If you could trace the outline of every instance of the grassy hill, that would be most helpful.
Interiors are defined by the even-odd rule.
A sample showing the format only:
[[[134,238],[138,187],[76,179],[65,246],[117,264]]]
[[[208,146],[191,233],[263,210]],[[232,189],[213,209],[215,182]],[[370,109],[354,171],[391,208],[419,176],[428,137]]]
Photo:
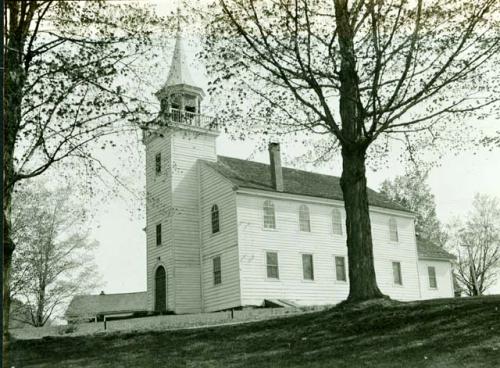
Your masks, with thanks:
[[[23,340],[13,341],[11,348],[12,365],[16,367],[257,367],[406,367],[500,367],[500,296],[478,297],[395,304],[380,303],[353,307],[336,307],[325,311],[255,323],[190,330],[139,333],[135,332],[107,334],[75,337],[53,337],[36,340]]]

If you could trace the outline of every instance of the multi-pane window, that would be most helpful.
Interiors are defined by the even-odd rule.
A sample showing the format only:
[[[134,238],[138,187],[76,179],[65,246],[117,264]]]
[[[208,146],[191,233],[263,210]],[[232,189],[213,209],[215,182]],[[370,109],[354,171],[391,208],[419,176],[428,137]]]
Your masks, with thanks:
[[[431,288],[437,288],[437,284],[436,273],[435,267],[431,266],[428,267],[429,286]]]
[[[220,228],[219,210],[217,205],[215,204],[214,204],[211,209],[211,220],[212,234],[219,232]]]
[[[300,231],[309,232],[311,231],[310,224],[310,219],[309,208],[305,205],[301,205],[299,209],[299,221]]]
[[[397,223],[395,218],[391,217],[389,220],[389,226],[390,240],[393,241],[397,242],[398,240],[398,232]]]
[[[269,229],[274,229],[276,228],[275,215],[275,210],[274,205],[270,200],[266,200],[263,207],[264,213],[264,228]]]
[[[155,156],[155,171],[157,175],[161,174],[162,169],[161,158],[161,153],[157,153]]]
[[[219,256],[213,258],[213,273],[214,285],[216,285],[221,284],[222,280],[221,275],[221,257]]]
[[[336,281],[345,281],[347,280],[346,269],[345,261],[345,257],[340,256],[336,256],[335,259]]]
[[[340,210],[336,209],[333,209],[332,214],[332,219],[333,233],[338,235],[342,235],[342,218]]]
[[[156,244],[157,246],[162,244],[162,228],[161,223],[156,225]]]
[[[267,252],[266,255],[267,272],[267,276],[268,278],[279,279],[278,255],[276,252]]]
[[[303,269],[303,276],[304,280],[314,280],[313,258],[312,254],[304,254],[302,255]]]
[[[403,285],[402,275],[401,268],[401,263],[399,262],[392,262],[394,284],[399,285]]]

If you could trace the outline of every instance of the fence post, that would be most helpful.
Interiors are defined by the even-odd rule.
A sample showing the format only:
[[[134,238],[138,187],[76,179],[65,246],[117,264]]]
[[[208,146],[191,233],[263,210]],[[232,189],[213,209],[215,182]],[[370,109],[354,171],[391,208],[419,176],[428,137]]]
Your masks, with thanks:
[[[234,319],[234,310],[232,307],[231,312],[231,319]]]
[[[107,328],[107,324],[106,317],[105,315],[103,316],[104,322],[104,330],[108,329]]]

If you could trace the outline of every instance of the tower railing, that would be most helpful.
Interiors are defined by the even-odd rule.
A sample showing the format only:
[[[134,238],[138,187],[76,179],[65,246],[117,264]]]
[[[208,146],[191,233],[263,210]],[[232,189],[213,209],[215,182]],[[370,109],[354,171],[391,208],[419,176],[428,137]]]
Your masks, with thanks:
[[[171,107],[167,115],[167,119],[171,122],[177,124],[182,124],[212,130],[217,129],[217,123],[215,118],[213,117],[198,113],[172,108]]]

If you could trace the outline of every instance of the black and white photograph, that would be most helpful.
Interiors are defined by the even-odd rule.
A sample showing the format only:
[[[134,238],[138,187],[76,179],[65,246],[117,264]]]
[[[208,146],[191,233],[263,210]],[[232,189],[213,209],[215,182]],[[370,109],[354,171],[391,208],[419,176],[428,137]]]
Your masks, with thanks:
[[[8,368],[38,367],[299,368],[491,368],[500,366],[500,0],[3,0],[3,233],[2,366]]]

